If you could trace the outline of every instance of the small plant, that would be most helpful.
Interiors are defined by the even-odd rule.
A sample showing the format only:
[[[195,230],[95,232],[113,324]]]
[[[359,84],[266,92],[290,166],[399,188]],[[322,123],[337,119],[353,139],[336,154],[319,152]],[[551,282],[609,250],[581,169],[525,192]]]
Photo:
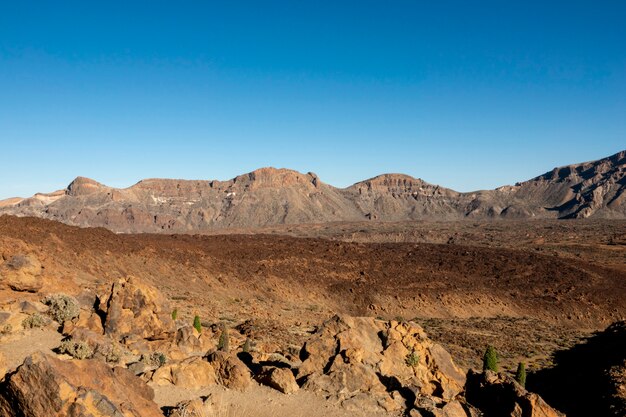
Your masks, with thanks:
[[[199,333],[202,331],[202,327],[200,319],[201,318],[197,315],[194,317],[193,326]]]
[[[251,347],[251,342],[250,338],[247,338],[243,346],[242,350],[244,353],[248,353],[251,351],[252,345]]]
[[[77,359],[87,359],[92,357],[94,353],[93,349],[86,343],[82,341],[74,341],[71,339],[67,339],[62,342],[58,349],[59,352],[67,354]]]
[[[414,348],[406,357],[405,360],[406,365],[410,367],[416,367],[419,363],[419,359],[420,359],[419,355],[415,352]]]
[[[157,351],[148,355],[144,354],[141,355],[140,361],[148,365],[153,366],[160,367],[166,364],[167,358],[164,353]]]
[[[227,327],[223,324],[221,326],[221,332],[218,343],[217,349],[220,351],[228,352],[229,350],[229,338],[228,331]]]
[[[176,308],[172,311],[171,316],[172,320],[176,320],[178,316],[178,311]]]
[[[494,372],[498,372],[498,358],[496,350],[493,346],[489,345],[486,350],[483,357],[483,371],[489,370]]]
[[[12,331],[12,325],[10,324],[5,324],[0,330],[0,334],[5,335],[10,334]]]
[[[46,297],[43,301],[43,303],[49,306],[48,314],[56,321],[62,325],[65,321],[75,319],[80,313],[80,308],[77,300],[65,294],[56,294]]]
[[[22,321],[22,326],[26,329],[39,328],[44,327],[47,323],[46,319],[41,315],[38,313],[36,313],[26,318]]]
[[[519,362],[516,373],[515,378],[516,381],[523,387],[525,387],[526,379],[526,374],[525,363],[523,362]]]
[[[98,345],[97,349],[97,353],[102,356],[103,356],[106,362],[115,364],[119,363],[122,357],[122,350],[114,343],[107,346],[103,345]]]

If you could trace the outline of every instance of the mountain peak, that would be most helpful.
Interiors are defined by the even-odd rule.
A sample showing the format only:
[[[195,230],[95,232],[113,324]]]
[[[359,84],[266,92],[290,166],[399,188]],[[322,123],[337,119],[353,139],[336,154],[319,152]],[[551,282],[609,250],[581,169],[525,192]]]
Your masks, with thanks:
[[[66,190],[66,194],[70,196],[75,196],[88,195],[98,191],[106,187],[102,184],[92,179],[84,177],[78,176],[69,184]]]

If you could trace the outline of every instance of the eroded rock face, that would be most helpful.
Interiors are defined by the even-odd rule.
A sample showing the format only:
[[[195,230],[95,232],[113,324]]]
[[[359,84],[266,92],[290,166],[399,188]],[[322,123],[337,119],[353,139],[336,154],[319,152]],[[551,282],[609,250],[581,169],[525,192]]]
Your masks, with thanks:
[[[3,283],[14,291],[21,291],[35,293],[42,289],[44,282],[42,276],[42,266],[38,259],[33,254],[27,255],[17,255],[13,257],[0,266],[0,283]]]
[[[348,408],[373,410],[382,408],[386,410],[410,409],[415,396],[432,396],[448,402],[461,392],[465,381],[464,375],[456,366],[447,352],[428,339],[420,327],[412,323],[386,322],[370,318],[359,318],[343,316],[336,316],[324,324],[319,331],[308,340],[301,352],[302,363],[297,376],[304,388],[319,392],[330,398],[338,401]]]
[[[128,277],[117,281],[99,298],[98,309],[100,314],[105,317],[103,321],[105,334],[118,339],[129,337],[136,337],[149,340],[160,340],[173,337],[176,329],[174,322],[171,318],[171,310],[165,297],[155,288],[142,282],[138,278]]]
[[[522,387],[511,377],[505,374],[488,371],[481,373],[470,370],[467,376],[466,395],[467,401],[481,409],[486,417],[564,417],[564,415],[551,407],[537,394],[529,392]]]
[[[48,417],[53,415],[58,417],[83,416],[102,417],[106,416],[125,417],[162,417],[160,410],[153,400],[154,393],[151,388],[125,369],[119,368],[112,369],[102,362],[95,360],[83,360],[61,361],[54,356],[38,353],[27,358],[14,374],[10,375],[0,386],[0,415],[8,417],[28,416],[33,417]]]

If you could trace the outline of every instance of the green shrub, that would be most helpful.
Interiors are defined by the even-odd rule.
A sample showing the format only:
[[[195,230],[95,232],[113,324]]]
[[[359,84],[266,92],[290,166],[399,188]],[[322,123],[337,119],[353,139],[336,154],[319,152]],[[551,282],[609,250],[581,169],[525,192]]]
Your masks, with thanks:
[[[62,342],[58,349],[59,353],[64,353],[69,355],[77,359],[87,359],[92,357],[94,353],[93,349],[86,343],[82,341],[74,341],[71,339],[67,339]]]
[[[419,359],[420,359],[419,355],[414,351],[416,350],[412,350],[411,353],[407,354],[405,361],[406,365],[410,367],[416,367],[419,363]]]
[[[176,320],[178,316],[178,310],[176,308],[172,311],[171,316],[171,318],[174,320]]]
[[[148,355],[143,353],[139,361],[152,366],[160,367],[166,364],[167,359],[164,353],[156,351]]]
[[[38,313],[36,313],[26,318],[22,321],[22,325],[25,329],[40,328],[46,325],[47,323],[46,319],[41,315]]]
[[[526,379],[526,374],[525,363],[523,362],[519,362],[516,373],[515,378],[516,381],[523,387],[525,387]]]
[[[489,345],[487,348],[483,357],[483,371],[489,370],[494,372],[498,372],[498,358],[496,350],[493,346]]]
[[[193,326],[198,332],[200,332],[202,331],[202,327],[200,319],[201,318],[197,315],[194,317]]]
[[[75,319],[80,313],[80,309],[78,301],[74,298],[65,294],[55,294],[47,297],[43,300],[43,303],[49,306],[48,314],[56,321],[62,325],[65,321]]]
[[[222,323],[221,328],[222,330],[219,339],[217,349],[220,351],[228,352],[229,350],[229,338],[228,331],[227,327],[223,324]]]

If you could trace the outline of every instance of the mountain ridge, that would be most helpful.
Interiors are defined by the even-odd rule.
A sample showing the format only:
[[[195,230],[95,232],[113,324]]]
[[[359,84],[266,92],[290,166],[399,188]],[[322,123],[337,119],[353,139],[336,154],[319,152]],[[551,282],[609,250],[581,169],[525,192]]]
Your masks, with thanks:
[[[404,174],[395,173],[383,174],[356,183],[342,189],[323,182],[312,172],[305,173],[283,168],[263,167],[227,180],[191,180],[152,178],[142,180],[126,188],[113,188],[86,177],[76,177],[65,189],[49,193],[38,193],[28,198],[16,198],[0,201],[0,214],[42,217],[77,226],[102,226],[117,232],[194,232],[235,227],[252,228],[272,225],[371,220],[386,221],[413,220],[433,220],[549,218],[572,219],[593,217],[604,218],[626,218],[626,150],[599,160],[558,167],[529,180],[491,190],[460,192]]]

